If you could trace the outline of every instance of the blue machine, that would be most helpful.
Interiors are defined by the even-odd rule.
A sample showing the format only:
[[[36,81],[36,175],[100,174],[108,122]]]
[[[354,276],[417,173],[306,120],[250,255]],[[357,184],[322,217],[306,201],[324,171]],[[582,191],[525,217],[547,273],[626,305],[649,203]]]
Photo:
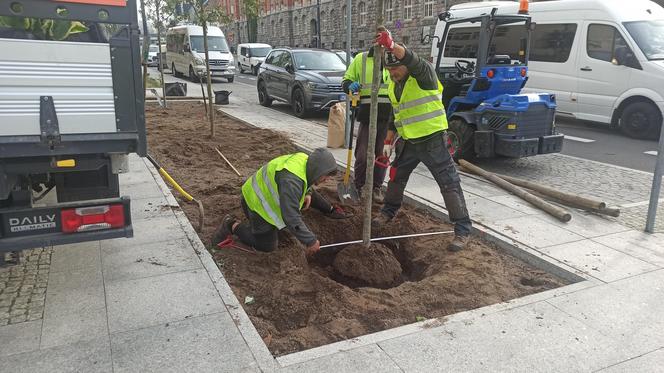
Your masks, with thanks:
[[[439,52],[436,65],[439,77],[444,87],[442,99],[446,108],[449,126],[448,135],[448,144],[450,152],[455,159],[485,158],[499,156],[517,158],[541,154],[561,152],[564,136],[555,132],[555,95],[546,93],[536,94],[522,94],[521,91],[528,81],[528,61],[530,36],[535,25],[527,15],[497,15],[495,9],[489,14],[473,18],[451,19],[449,13],[443,13],[438,17],[446,23],[444,34],[438,44]],[[494,41],[494,34],[504,26],[524,28],[518,30],[523,37],[513,40],[517,45],[518,56],[492,54],[497,48]],[[448,40],[452,25],[469,24],[473,26],[455,34],[453,40],[477,40],[477,46],[463,49]],[[463,55],[476,60],[455,59],[454,66],[447,67],[441,66],[445,52],[458,55]],[[479,29],[474,24],[480,23]]]

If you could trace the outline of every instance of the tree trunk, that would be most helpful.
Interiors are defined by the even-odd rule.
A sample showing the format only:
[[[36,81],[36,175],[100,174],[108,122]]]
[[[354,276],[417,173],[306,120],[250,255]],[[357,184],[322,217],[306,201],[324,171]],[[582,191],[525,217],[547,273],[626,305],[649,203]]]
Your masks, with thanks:
[[[365,211],[363,231],[363,242],[366,248],[370,246],[371,232],[372,206],[372,195],[375,160],[375,143],[377,135],[378,101],[378,94],[382,79],[382,65],[381,61],[383,53],[383,47],[374,44],[374,57],[372,85],[370,113],[369,134],[367,152],[367,163],[365,183],[363,193],[365,201]],[[375,31],[382,25],[383,19],[383,0],[376,0],[376,22]]]
[[[161,48],[161,25],[160,12],[160,8],[162,4],[161,1],[157,1],[156,4],[157,31],[158,49],[158,57],[159,64],[158,68],[160,72],[161,81],[162,89],[162,96],[164,107],[165,109],[167,106],[165,87],[164,73]]]
[[[204,22],[203,26],[205,59],[206,71],[208,102],[209,107],[208,111],[210,126],[210,136],[213,137],[215,136],[215,132],[214,119],[215,118],[213,97],[212,92],[211,79],[211,75],[209,63],[209,55],[207,33],[208,35],[207,22]]]

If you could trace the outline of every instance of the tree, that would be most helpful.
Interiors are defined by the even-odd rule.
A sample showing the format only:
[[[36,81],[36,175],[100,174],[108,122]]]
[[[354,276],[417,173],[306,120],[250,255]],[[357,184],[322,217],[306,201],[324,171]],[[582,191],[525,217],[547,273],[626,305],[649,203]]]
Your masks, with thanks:
[[[260,4],[260,0],[246,0],[244,1],[247,32],[249,42],[253,43],[257,41],[257,31],[258,19]]]
[[[214,120],[215,116],[211,82],[211,76],[209,63],[208,32],[208,27],[210,23],[220,23],[224,24],[229,22],[229,18],[222,9],[216,2],[213,4],[208,2],[208,0],[185,0],[181,1],[173,0],[166,0],[175,8],[180,4],[189,6],[194,19],[189,21],[193,21],[203,27],[203,37],[205,56],[206,76],[208,100],[209,109],[208,114],[210,125],[210,134],[213,138],[215,134]],[[187,14],[178,16],[181,18],[189,18]]]
[[[159,64],[158,68],[160,72],[162,88],[162,95],[165,108],[167,106],[164,75],[163,70],[163,65],[161,49],[162,41],[161,36],[163,31],[167,29],[167,24],[175,17],[175,5],[171,2],[164,0],[146,0],[146,4],[148,8],[146,15],[148,19],[157,30]]]

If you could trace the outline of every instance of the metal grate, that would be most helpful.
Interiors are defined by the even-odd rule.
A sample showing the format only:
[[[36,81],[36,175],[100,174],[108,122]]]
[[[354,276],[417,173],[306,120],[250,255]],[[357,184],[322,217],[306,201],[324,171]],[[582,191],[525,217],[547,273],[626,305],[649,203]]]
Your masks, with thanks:
[[[498,130],[502,128],[506,125],[510,118],[508,117],[495,116],[488,119],[488,127],[493,130]]]

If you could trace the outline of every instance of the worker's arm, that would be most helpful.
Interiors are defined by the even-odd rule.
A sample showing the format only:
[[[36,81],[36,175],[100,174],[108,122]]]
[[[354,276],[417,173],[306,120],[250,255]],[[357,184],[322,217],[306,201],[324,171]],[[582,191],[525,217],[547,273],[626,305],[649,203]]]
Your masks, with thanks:
[[[395,56],[401,60],[408,69],[410,75],[416,79],[421,89],[428,90],[434,90],[438,89],[438,78],[434,66],[425,59],[419,56],[414,52],[396,44],[395,49],[396,52],[397,46],[403,50],[403,57],[399,57],[395,52]]]
[[[343,91],[347,93],[347,94],[351,94],[349,87],[352,83],[357,82],[359,83],[360,79],[362,64],[362,53],[358,53],[353,59],[349,65],[345,73],[343,78],[342,85]]]
[[[278,186],[279,194],[279,199],[283,220],[289,230],[295,235],[298,240],[308,247],[314,244],[317,240],[317,238],[303,221],[300,209],[300,201],[304,187],[304,182],[294,174],[286,170],[281,170],[276,173],[275,180]]]

